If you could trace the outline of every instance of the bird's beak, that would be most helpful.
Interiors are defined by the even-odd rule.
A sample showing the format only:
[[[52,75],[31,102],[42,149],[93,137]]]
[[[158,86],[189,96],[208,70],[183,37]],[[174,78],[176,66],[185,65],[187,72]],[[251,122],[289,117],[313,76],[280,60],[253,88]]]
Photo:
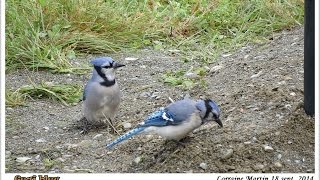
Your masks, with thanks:
[[[223,125],[220,119],[216,119],[215,121],[221,126],[219,127],[223,127]]]
[[[114,70],[115,69],[125,66],[124,64],[116,63],[113,65]]]

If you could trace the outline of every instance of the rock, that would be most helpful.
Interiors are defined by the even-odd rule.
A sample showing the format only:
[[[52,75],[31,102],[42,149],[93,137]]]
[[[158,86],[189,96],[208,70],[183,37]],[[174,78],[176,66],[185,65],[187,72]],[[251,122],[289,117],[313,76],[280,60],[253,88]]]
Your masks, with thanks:
[[[286,83],[286,81],[281,81],[277,83],[280,85],[285,85]]]
[[[142,162],[142,157],[139,156],[134,159],[134,163],[138,164]]]
[[[225,151],[221,157],[222,159],[226,159],[230,158],[233,154],[233,149],[229,149],[225,150]]]
[[[245,54],[244,59],[247,59],[249,56],[250,55],[246,55]]]
[[[16,160],[16,162],[21,163],[25,163],[27,161],[33,159],[29,157],[17,157]]]
[[[130,129],[132,126],[132,124],[127,122],[125,123],[123,123],[123,128],[126,129]]]
[[[256,78],[261,76],[262,75],[262,71],[259,71],[258,73],[251,76],[250,78]]]
[[[193,79],[198,78],[198,75],[195,73],[191,72],[187,72],[184,76],[187,78]]]
[[[274,166],[278,168],[282,168],[283,166],[280,162],[276,162],[275,161]]]
[[[222,54],[221,56],[225,58],[226,57],[228,57],[232,55],[233,54]]]
[[[205,170],[209,167],[208,166],[206,163],[200,163],[199,167],[200,165],[200,169],[201,167],[204,171]]]
[[[275,150],[270,146],[266,145],[265,146],[264,144],[264,150],[267,152],[271,152]]]
[[[35,157],[36,160],[40,160],[41,156],[39,154],[36,156]]]
[[[13,108],[9,107],[8,108],[7,106],[6,111],[11,112],[15,111],[14,110]]]
[[[44,130],[47,131],[51,128],[48,127],[47,126],[43,127]]]
[[[5,151],[5,158],[10,158],[11,154],[12,155],[11,151]]]
[[[313,171],[313,169],[307,169],[307,171],[306,169],[307,173],[312,173]]]
[[[296,93],[295,92],[291,92],[290,95],[292,96],[296,96]]]
[[[302,161],[300,160],[294,160],[295,163],[298,164],[302,163]]]
[[[265,166],[262,164],[257,164],[252,168],[257,171],[260,170],[264,169]]]
[[[209,73],[214,73],[219,71],[219,70],[223,69],[223,66],[221,65],[216,65],[218,66],[213,66],[209,71]]]
[[[141,97],[146,98],[151,96],[152,95],[148,92],[143,92],[138,96]]]
[[[255,137],[253,137],[252,140],[253,142],[257,142],[257,138]]]
[[[98,138],[103,136],[103,134],[98,134],[94,136],[93,139],[98,139]]]
[[[39,139],[37,139],[36,142],[38,143],[42,143],[47,142],[45,139],[41,138]]]
[[[288,142],[288,144],[292,144],[293,143],[290,139]]]
[[[127,61],[135,61],[139,59],[140,58],[128,57],[124,59]]]
[[[282,157],[282,154],[278,154],[277,157],[279,159],[283,158]]]
[[[251,141],[248,141],[244,142],[245,145],[247,145],[251,144]]]

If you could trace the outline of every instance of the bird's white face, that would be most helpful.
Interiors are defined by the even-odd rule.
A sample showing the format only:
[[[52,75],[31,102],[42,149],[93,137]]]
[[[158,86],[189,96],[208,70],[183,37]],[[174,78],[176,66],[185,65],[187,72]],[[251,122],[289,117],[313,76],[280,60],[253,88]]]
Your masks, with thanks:
[[[108,80],[114,80],[115,78],[115,72],[114,74],[115,70],[115,68],[114,70],[111,66],[111,68],[102,68],[101,71],[105,76]]]

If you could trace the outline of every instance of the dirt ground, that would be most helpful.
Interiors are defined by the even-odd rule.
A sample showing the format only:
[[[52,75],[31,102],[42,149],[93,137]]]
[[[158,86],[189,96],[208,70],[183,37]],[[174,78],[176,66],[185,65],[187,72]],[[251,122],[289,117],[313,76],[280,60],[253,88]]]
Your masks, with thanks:
[[[90,130],[87,134],[80,134],[80,130],[76,128],[76,123],[81,117],[81,102],[74,106],[65,107],[61,103],[50,100],[37,100],[29,101],[27,107],[6,108],[6,165],[6,172],[72,173],[139,172],[207,172],[213,173],[238,172],[314,172],[314,148],[315,144],[314,117],[306,116],[303,110],[303,27],[298,27],[292,30],[280,32],[274,35],[268,43],[248,45],[232,53],[225,53],[214,63],[207,66],[211,69],[204,78],[208,84],[207,88],[197,86],[188,91],[162,83],[162,73],[168,70],[188,70],[201,65],[193,61],[185,63],[180,60],[178,52],[157,52],[145,49],[134,53],[110,55],[116,60],[127,65],[117,72],[117,79],[121,87],[123,94],[120,110],[116,117],[118,128],[121,134],[128,130],[123,128],[123,123],[130,123],[133,127],[151,112],[169,103],[169,97],[175,100],[181,99],[187,94],[196,99],[200,97],[210,97],[220,105],[222,113],[221,117],[224,127],[220,128],[213,121],[190,134],[184,147],[156,136],[137,136],[116,146],[113,150],[106,150],[105,145],[116,137],[103,128]],[[13,89],[30,83],[28,78],[35,82],[47,81],[54,83],[74,83],[85,84],[91,75],[53,74],[42,71],[36,72],[20,71],[6,75],[6,87]],[[88,62],[88,58],[77,60],[74,65]],[[139,60],[126,61],[124,57],[135,57]]]

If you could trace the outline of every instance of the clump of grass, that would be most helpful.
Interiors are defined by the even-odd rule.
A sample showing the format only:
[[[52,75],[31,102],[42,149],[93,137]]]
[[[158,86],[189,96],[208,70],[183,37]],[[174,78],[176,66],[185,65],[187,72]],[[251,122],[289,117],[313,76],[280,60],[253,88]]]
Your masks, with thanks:
[[[205,68],[201,67],[194,70],[192,68],[188,71],[183,70],[179,70],[174,72],[172,71],[168,71],[162,76],[164,84],[165,83],[174,86],[180,87],[185,90],[190,89],[196,86],[196,85],[200,85],[202,87],[206,87],[206,83],[204,79],[202,78],[206,75],[207,71]],[[188,76],[188,73],[192,73],[190,74]],[[191,71],[193,70],[194,72]]]
[[[27,96],[31,98],[35,98],[39,99],[43,98],[47,98],[60,101],[61,102],[65,105],[67,106],[71,104],[75,104],[79,102],[81,100],[82,94],[82,87],[76,84],[62,84],[56,85],[49,83],[43,83],[39,84],[35,84],[26,86],[24,86],[18,89],[18,92]]]
[[[60,165],[61,163],[56,160],[53,160],[49,158],[45,158],[43,161],[44,166],[48,169],[51,169],[52,167]]]
[[[226,0],[188,0],[178,1],[148,0],[144,1],[134,0],[107,1],[97,0],[92,1],[74,0],[70,1],[64,0],[51,0],[27,1],[7,0],[6,5],[6,65],[7,69],[20,68],[24,65],[30,68],[45,68],[60,72],[76,72],[68,61],[82,53],[111,53],[123,50],[135,49],[150,45],[156,49],[169,48],[181,49],[186,59],[191,60],[198,60],[208,63],[212,62],[221,52],[235,49],[246,43],[263,41],[271,34],[276,31],[302,24],[304,13],[304,0],[285,0],[281,1],[267,0],[263,1],[241,0],[230,1]]]
[[[26,95],[25,95],[18,91],[20,90],[13,91],[6,89],[5,92],[5,102],[6,106],[11,107],[17,106],[21,106],[25,105]]]

